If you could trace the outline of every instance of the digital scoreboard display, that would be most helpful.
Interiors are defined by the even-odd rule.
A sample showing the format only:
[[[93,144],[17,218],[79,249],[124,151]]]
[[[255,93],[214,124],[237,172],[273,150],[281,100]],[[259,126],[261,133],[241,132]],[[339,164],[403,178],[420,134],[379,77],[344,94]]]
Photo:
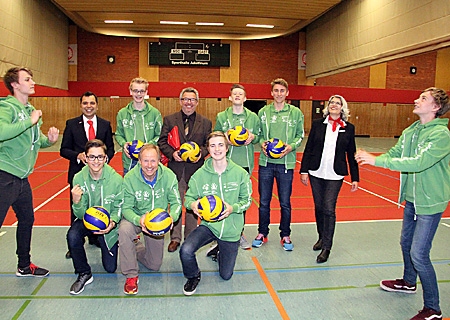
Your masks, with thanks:
[[[188,42],[149,42],[149,65],[174,66],[185,66],[226,67],[230,67],[230,44],[212,43]]]

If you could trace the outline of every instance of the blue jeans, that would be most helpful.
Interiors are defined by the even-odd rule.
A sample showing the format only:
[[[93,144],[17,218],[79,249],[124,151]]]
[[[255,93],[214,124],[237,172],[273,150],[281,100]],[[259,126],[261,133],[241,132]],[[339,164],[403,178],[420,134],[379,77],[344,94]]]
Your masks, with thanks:
[[[87,260],[86,252],[84,247],[85,237],[90,235],[93,233],[84,226],[83,220],[77,219],[72,224],[67,233],[67,241],[70,253],[71,253],[75,274],[91,272],[91,268]],[[109,273],[115,273],[117,266],[118,246],[118,242],[116,242],[113,247],[109,250],[106,244],[104,236],[100,235],[98,238],[100,245],[103,268]]]
[[[403,279],[409,284],[416,284],[418,274],[422,285],[423,292],[424,306],[440,312],[439,299],[439,294],[436,274],[430,259],[430,251],[432,246],[432,242],[441,218],[443,212],[430,215],[416,215],[414,205],[407,201],[405,206],[400,245],[402,249],[404,264],[404,270]]]
[[[280,237],[290,236],[291,231],[290,227],[291,219],[291,205],[290,198],[292,193],[293,173],[293,169],[285,169],[285,164],[277,164],[267,163],[267,166],[259,166],[258,180],[258,188],[260,197],[259,220],[258,232],[266,236],[269,234],[270,214],[270,204],[272,197],[274,179],[277,183],[278,195],[281,208],[281,217],[279,229],[280,231]]]
[[[339,180],[327,180],[309,175],[310,182],[314,201],[316,224],[319,239],[322,239],[322,249],[331,250],[332,246],[336,222],[336,208],[337,198],[343,183],[343,179]]]
[[[203,246],[215,240],[218,244],[219,248],[218,259],[219,269],[219,273],[222,279],[228,280],[232,277],[239,247],[239,241],[233,242],[224,241],[217,238],[208,227],[201,225],[190,233],[183,243],[180,249],[180,257],[184,276],[189,279],[197,277],[201,273],[196,259],[196,251]]]
[[[16,253],[18,257],[18,268],[25,268],[29,266],[31,257],[30,256],[32,231],[34,220],[34,211],[33,206],[32,191],[29,183],[28,178],[21,179],[7,172],[0,170],[0,228],[3,223],[9,208],[12,206],[18,222],[16,232],[16,240],[17,246]]]

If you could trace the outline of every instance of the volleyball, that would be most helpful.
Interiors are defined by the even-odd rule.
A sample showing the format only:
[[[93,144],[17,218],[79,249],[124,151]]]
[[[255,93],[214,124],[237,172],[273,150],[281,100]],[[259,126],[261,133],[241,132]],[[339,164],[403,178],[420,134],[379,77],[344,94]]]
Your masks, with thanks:
[[[225,205],[222,200],[216,195],[209,195],[201,198],[198,205],[198,210],[200,214],[204,220],[210,222],[214,222],[218,220],[222,215],[225,210]]]
[[[167,211],[159,208],[158,208],[146,213],[144,224],[145,224],[146,228],[151,235],[158,236],[162,236],[170,230],[173,224],[173,220]]]
[[[179,153],[179,154],[183,161],[191,163],[196,161],[200,158],[201,154],[201,152],[200,148],[197,143],[190,141],[185,143],[184,143],[180,146]]]
[[[271,158],[276,159],[280,158],[283,151],[285,150],[285,146],[283,142],[279,139],[276,138],[272,138],[267,141],[266,149],[267,155]]]
[[[235,146],[240,146],[244,145],[246,140],[248,139],[249,133],[247,129],[241,126],[236,126],[228,130],[228,138],[231,144]]]
[[[140,151],[144,144],[145,143],[139,140],[134,140],[129,144],[128,149],[130,156],[136,160],[138,160],[138,158]]]
[[[110,222],[110,215],[108,211],[104,207],[98,206],[93,206],[88,208],[85,213],[83,219],[84,224],[86,228],[94,232],[105,230],[109,226]]]

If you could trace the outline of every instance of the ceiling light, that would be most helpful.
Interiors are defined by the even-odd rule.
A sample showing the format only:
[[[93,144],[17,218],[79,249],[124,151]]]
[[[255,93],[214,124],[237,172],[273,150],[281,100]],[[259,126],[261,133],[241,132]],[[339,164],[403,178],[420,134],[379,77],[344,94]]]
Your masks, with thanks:
[[[104,20],[104,23],[117,24],[131,24],[135,22],[132,20]]]
[[[262,28],[274,28],[274,25],[270,25],[256,24],[248,24],[245,26],[249,27]]]
[[[177,25],[186,25],[190,24],[188,22],[178,21],[160,21],[160,24],[164,24]]]
[[[224,24],[225,23],[217,22],[197,22],[194,24],[201,26],[223,26]]]

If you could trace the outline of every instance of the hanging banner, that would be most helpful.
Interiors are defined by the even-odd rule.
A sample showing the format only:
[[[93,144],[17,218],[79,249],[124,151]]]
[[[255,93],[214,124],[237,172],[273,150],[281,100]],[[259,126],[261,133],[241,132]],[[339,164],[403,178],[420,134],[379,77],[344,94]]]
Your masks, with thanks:
[[[77,65],[77,44],[69,44],[68,49],[68,64],[71,65]]]
[[[306,68],[306,50],[299,50],[298,53],[298,69],[301,70],[305,70]]]

